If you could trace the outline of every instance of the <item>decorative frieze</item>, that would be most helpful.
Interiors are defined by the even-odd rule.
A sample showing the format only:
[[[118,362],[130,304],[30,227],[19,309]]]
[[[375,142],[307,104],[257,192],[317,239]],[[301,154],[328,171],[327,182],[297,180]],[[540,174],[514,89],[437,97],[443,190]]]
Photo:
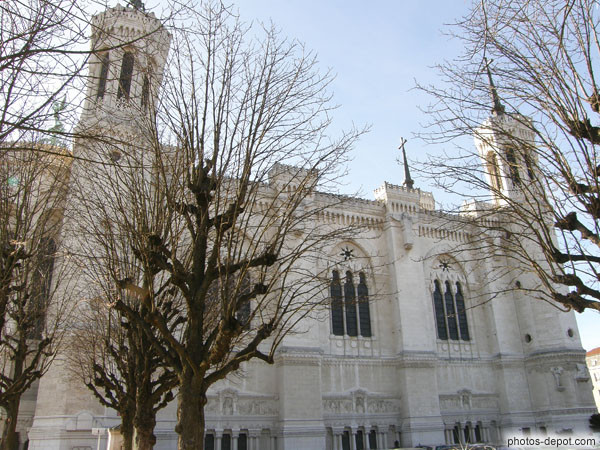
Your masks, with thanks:
[[[440,402],[440,409],[444,412],[451,412],[477,410],[494,410],[499,408],[499,400],[496,394],[483,393],[475,394],[468,390],[461,390],[454,394],[443,394],[439,396]]]
[[[236,390],[227,388],[220,391],[215,395],[209,395],[207,399],[208,400],[205,409],[207,416],[271,416],[278,415],[278,406],[279,404],[277,396],[263,396],[240,393]]]
[[[372,393],[362,390],[356,390],[349,393],[339,394],[329,394],[323,396],[323,409],[325,414],[349,414],[353,415],[374,414],[382,414],[399,413],[400,409],[400,397],[390,397],[386,395]]]

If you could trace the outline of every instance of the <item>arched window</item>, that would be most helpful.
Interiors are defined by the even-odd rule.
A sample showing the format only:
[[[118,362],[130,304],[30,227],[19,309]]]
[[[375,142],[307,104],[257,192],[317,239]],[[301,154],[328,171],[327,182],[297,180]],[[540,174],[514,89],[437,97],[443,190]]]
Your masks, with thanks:
[[[141,95],[141,104],[142,108],[144,108],[148,107],[149,100],[150,94],[150,76],[146,73],[143,77],[143,81]]]
[[[446,310],[446,315],[449,334],[451,340],[459,340],[458,331],[456,309],[454,303],[454,298],[450,284],[447,280],[445,283],[445,291],[444,298]]]
[[[535,180],[535,175],[534,164],[531,156],[529,153],[525,152],[524,154],[524,158],[526,166],[529,179],[530,180]]]
[[[488,171],[490,175],[492,186],[493,189],[497,191],[501,191],[503,187],[500,173],[496,155],[492,152],[490,152],[487,157],[488,163]]]
[[[466,311],[466,307],[462,290],[460,282],[456,282],[456,293],[455,297],[456,303],[456,308],[458,316],[460,335],[461,339],[465,341],[469,341],[470,337],[468,327]]]
[[[356,296],[352,273],[348,270],[346,273],[346,279],[344,285],[344,291],[346,319],[346,331],[349,336],[358,336],[356,305]]]
[[[132,78],[133,74],[134,62],[134,57],[133,53],[129,52],[124,52],[123,58],[119,80],[117,99],[124,98],[127,100],[130,98],[130,94]]]
[[[365,337],[371,337],[370,315],[369,306],[369,302],[368,289],[365,278],[365,274],[361,271],[359,274],[359,283],[357,287],[358,295],[359,324],[360,328],[360,334]]]
[[[454,340],[471,341],[470,337],[463,286],[460,281],[456,281],[456,275],[449,272],[448,263],[444,263],[444,268],[438,274],[437,278],[433,280],[433,303],[438,340]]]
[[[509,166],[510,177],[514,185],[521,185],[521,180],[519,172],[518,164],[516,158],[515,153],[513,148],[507,148],[506,151],[506,156],[507,162]]]
[[[109,59],[109,54],[110,53],[106,52],[99,55],[100,69],[98,80],[97,94],[97,99],[103,99],[106,89],[106,85],[109,71],[110,60]]]
[[[334,270],[332,280],[330,286],[331,304],[332,326],[333,334],[340,336],[344,335],[343,300],[342,288],[341,285],[338,271]]]
[[[355,284],[355,277],[351,270],[346,271],[343,290],[338,270],[333,270],[330,285],[332,329],[334,335],[341,336],[345,334],[349,336],[355,336],[372,337],[372,331],[370,321],[370,313],[369,294],[365,272],[359,272],[358,284]]]
[[[433,291],[434,306],[438,338],[442,340],[448,340],[448,335],[446,323],[446,315],[443,302],[442,295],[440,288],[440,284],[438,280],[434,280],[434,293]]]

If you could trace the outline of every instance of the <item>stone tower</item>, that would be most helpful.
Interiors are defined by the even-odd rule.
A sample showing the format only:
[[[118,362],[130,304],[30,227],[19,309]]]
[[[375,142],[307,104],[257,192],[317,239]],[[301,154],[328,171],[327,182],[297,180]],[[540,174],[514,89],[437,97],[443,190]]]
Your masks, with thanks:
[[[146,13],[140,1],[125,7],[118,5],[94,16],[91,22],[91,50],[84,108],[76,129],[77,137],[73,144],[74,161],[71,170],[71,178],[78,187],[70,192],[63,226],[62,247],[73,255],[80,254],[81,227],[77,219],[79,198],[84,195],[99,199],[110,196],[98,181],[106,178],[123,153],[131,155],[131,149],[142,149],[146,142],[142,139],[145,120],[153,116],[170,42],[170,34],[153,13]],[[29,432],[29,448],[46,450],[87,449],[97,437],[92,435],[92,429],[104,429],[120,422],[114,411],[99,404],[83,384],[73,373],[66,355],[58,354],[46,375],[40,380],[33,423]],[[89,284],[78,275],[66,289],[59,285],[56,291],[65,293],[77,303],[91,295]],[[64,258],[58,263],[71,274],[81,269],[73,259]],[[105,434],[98,439],[106,444]],[[81,320],[74,313],[72,321]]]
[[[143,7],[125,7],[118,5],[95,16],[92,21],[91,47],[92,53],[90,58],[86,100],[79,127],[93,127],[113,130],[124,125],[130,126],[142,118],[154,108],[170,44],[170,35],[160,21],[151,13],[143,12]]]
[[[496,239],[507,241],[504,257],[500,249],[503,244],[493,246],[493,254],[484,263],[484,270],[490,274],[486,289],[499,294],[490,305],[494,318],[490,328],[496,337],[493,350],[500,356],[501,368],[498,372],[498,386],[502,412],[519,411],[519,414],[505,415],[499,426],[517,433],[537,432],[543,434],[549,429],[569,431],[573,422],[585,422],[587,410],[580,405],[590,406],[586,398],[589,378],[582,362],[583,354],[574,313],[558,313],[555,306],[539,299],[534,292],[545,289],[532,267],[530,260],[544,266],[547,262],[530,224],[539,224],[539,228],[552,233],[551,201],[547,199],[542,176],[537,164],[535,135],[530,119],[517,113],[505,113],[488,69],[492,102],[491,114],[475,132],[475,144],[482,162],[493,205],[486,205],[478,212],[484,220],[496,221],[503,236]]]

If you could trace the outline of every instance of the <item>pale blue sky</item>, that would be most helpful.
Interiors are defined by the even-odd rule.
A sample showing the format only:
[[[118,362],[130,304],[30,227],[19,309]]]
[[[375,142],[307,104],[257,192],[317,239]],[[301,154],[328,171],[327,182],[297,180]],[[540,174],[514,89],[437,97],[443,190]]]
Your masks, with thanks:
[[[384,0],[369,2],[362,0],[233,0],[243,21],[273,21],[286,36],[300,40],[317,53],[322,69],[330,68],[337,76],[332,86],[336,103],[341,105],[335,116],[335,125],[345,129],[354,124],[371,126],[371,131],[360,140],[353,152],[346,189],[348,193],[359,191],[366,198],[372,198],[372,191],[386,181],[398,184],[403,183],[403,170],[397,163],[399,141],[401,136],[409,140],[406,147],[409,159],[423,159],[426,153],[439,150],[412,137],[413,133],[421,131],[428,118],[419,110],[429,102],[428,98],[414,88],[416,79],[422,83],[435,82],[437,75],[431,67],[446,58],[451,58],[460,52],[460,44],[443,34],[444,25],[453,22],[466,12],[470,2],[466,0],[439,0],[431,2],[400,0]],[[577,316],[581,339],[585,350],[600,346],[600,314],[591,311]],[[426,182],[413,174],[417,187],[432,191]],[[437,200],[443,200],[442,194],[433,190]]]
[[[421,160],[429,153],[439,152],[443,147],[428,145],[412,136],[421,131],[428,118],[418,107],[425,108],[430,99],[414,88],[416,79],[422,84],[435,83],[439,80],[432,65],[460,54],[460,43],[447,37],[443,32],[446,24],[452,23],[467,12],[471,0],[436,0],[427,2],[403,0],[247,0],[230,0],[238,11],[243,22],[259,21],[267,23],[271,21],[281,29],[283,35],[303,42],[307,48],[316,52],[321,70],[330,69],[337,76],[332,84],[335,103],[341,106],[333,114],[335,129],[348,129],[354,124],[358,127],[370,125],[372,130],[362,137],[354,149],[344,192],[350,194],[358,192],[362,197],[372,199],[374,190],[386,181],[401,185],[404,178],[402,167],[397,164],[400,136],[409,140],[406,146],[408,159]],[[583,346],[587,350],[600,346],[600,313],[591,311],[583,314],[576,314]],[[415,186],[433,192],[437,201],[447,203],[449,199],[414,173]],[[161,0],[147,0],[146,4],[160,16]],[[443,150],[451,150],[451,144],[447,144]]]

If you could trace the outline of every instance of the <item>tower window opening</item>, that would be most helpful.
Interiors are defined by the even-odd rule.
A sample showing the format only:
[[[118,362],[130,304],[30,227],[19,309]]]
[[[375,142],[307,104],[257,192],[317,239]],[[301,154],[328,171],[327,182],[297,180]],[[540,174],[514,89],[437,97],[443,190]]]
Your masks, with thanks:
[[[130,97],[130,93],[133,72],[134,62],[134,57],[133,53],[129,52],[124,52],[123,58],[119,80],[119,84],[117,96],[118,99],[125,98],[127,101]]]
[[[518,168],[518,166],[514,150],[513,148],[508,148],[506,151],[506,157],[509,168],[510,177],[514,185],[521,185],[521,180]]]
[[[98,99],[102,99],[106,91],[106,87],[109,69],[110,62],[109,57],[109,53],[107,52],[99,56],[100,67],[100,71],[98,79],[98,83],[96,97]]]
[[[488,170],[491,179],[492,189],[498,192],[502,190],[503,187],[498,164],[496,156],[493,152],[488,155]]]
[[[143,78],[142,88],[141,95],[141,104],[142,108],[148,108],[150,89],[150,76],[146,73]]]
[[[534,166],[531,155],[525,152],[524,157],[524,158],[527,170],[528,176],[530,180],[535,180],[535,175]]]

